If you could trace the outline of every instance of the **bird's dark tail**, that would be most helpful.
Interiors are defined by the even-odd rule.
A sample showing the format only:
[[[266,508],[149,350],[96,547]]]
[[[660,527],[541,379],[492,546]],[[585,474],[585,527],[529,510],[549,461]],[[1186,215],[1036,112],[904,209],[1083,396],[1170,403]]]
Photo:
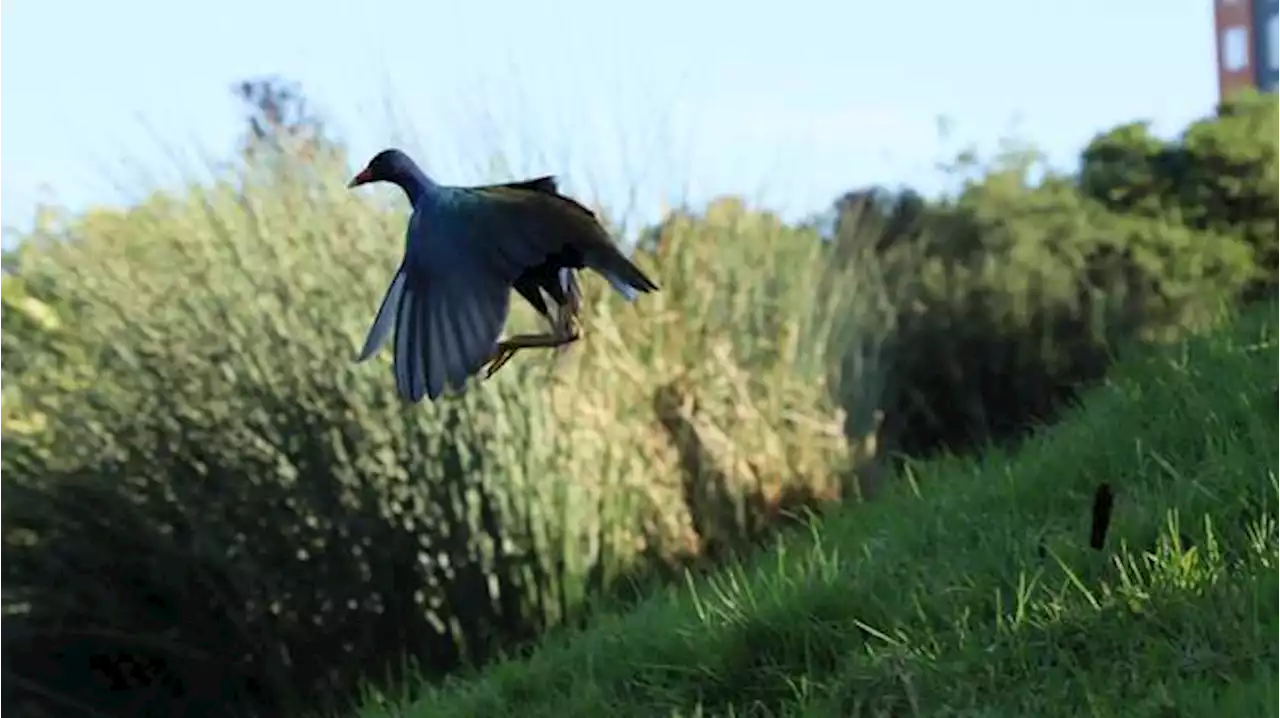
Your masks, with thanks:
[[[544,176],[529,180],[499,185],[506,188],[534,192],[550,198],[558,210],[569,210],[570,214],[589,221],[588,233],[594,235],[591,241],[583,244],[592,247],[584,254],[584,264],[604,276],[616,290],[631,302],[640,292],[647,293],[656,291],[660,288],[620,252],[607,235],[595,213],[574,199],[560,193],[554,176]]]
[[[629,301],[634,300],[639,293],[646,293],[657,291],[659,287],[615,247],[611,245],[596,248],[584,258],[585,265],[601,274],[613,287]]]

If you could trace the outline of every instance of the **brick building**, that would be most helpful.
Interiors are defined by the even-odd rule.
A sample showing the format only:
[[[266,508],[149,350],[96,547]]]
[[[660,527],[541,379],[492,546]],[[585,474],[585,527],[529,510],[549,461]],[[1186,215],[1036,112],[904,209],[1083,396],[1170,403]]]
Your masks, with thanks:
[[[1212,0],[1214,4],[1215,29],[1218,64],[1219,98],[1224,98],[1241,88],[1252,87],[1268,92],[1276,92],[1278,75],[1277,24],[1277,8],[1280,0]]]

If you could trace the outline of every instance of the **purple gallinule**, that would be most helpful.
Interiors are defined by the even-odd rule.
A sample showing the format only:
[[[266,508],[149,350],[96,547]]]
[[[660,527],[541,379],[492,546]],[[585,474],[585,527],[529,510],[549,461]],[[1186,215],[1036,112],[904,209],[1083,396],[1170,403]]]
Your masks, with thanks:
[[[470,187],[445,186],[432,181],[404,152],[389,148],[377,154],[349,183],[350,187],[376,182],[392,182],[405,192],[413,208],[406,233],[405,255],[384,297],[357,361],[362,363],[375,353],[395,329],[393,369],[398,393],[405,401],[437,400],[447,389],[462,390],[468,379],[489,365],[485,377],[493,375],[521,348],[564,348],[579,338],[577,315],[580,297],[575,272],[586,268],[597,272],[629,300],[659,288],[618,250],[608,233],[589,209],[560,193],[551,175],[520,182]],[[551,323],[551,332],[499,338],[508,315],[510,290],[514,289]],[[551,299],[555,310],[544,301],[544,294]]]

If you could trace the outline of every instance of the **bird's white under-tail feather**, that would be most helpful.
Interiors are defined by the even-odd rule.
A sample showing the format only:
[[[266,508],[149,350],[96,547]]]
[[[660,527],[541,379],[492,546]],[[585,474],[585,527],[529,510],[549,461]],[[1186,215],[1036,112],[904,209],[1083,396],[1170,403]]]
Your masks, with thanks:
[[[394,328],[394,352],[393,367],[397,392],[406,401],[417,404],[424,396],[434,401],[448,389],[461,390],[468,379],[491,358],[507,316],[509,305],[509,289],[503,284],[473,273],[457,272],[442,276],[422,276],[402,265],[390,285],[357,361],[364,361],[378,351]]]
[[[614,289],[628,302],[634,301],[638,297],[639,293],[637,289],[622,279],[608,272],[600,272]]]
[[[559,272],[559,280],[562,291],[567,300],[567,306],[560,311],[567,311],[576,315],[580,308],[581,304],[581,291],[574,270],[570,268],[561,268]]]

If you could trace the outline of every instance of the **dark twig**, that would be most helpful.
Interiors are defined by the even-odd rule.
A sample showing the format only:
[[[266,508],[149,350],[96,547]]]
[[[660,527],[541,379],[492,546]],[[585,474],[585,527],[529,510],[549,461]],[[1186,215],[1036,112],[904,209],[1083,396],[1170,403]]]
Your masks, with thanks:
[[[1092,520],[1090,538],[1090,547],[1096,550],[1101,550],[1104,545],[1111,518],[1114,501],[1114,495],[1108,483],[1101,483],[1095,491],[1092,513]]]

